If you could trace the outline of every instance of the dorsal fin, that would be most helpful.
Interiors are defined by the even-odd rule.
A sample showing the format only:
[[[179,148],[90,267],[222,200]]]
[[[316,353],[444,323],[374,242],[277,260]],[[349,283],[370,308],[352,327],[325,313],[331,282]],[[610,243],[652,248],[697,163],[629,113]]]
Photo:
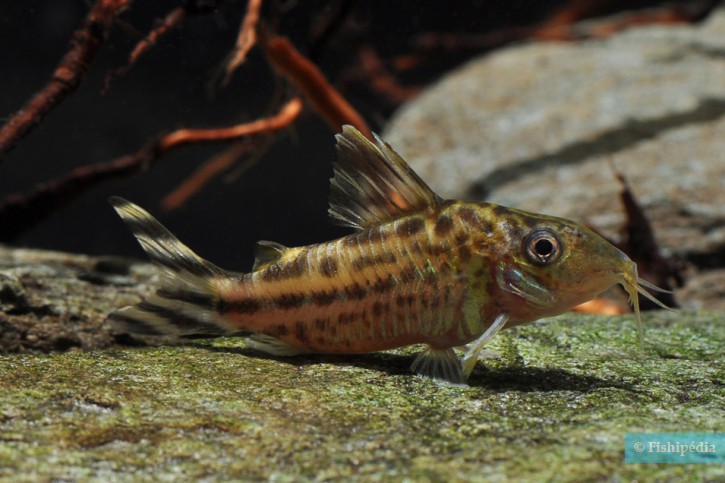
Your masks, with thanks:
[[[264,266],[280,259],[288,248],[276,242],[261,240],[256,243],[254,250],[255,259],[252,270],[255,271]]]
[[[353,127],[345,124],[342,133],[336,135],[337,143],[338,160],[334,165],[334,176],[331,181],[331,189],[329,213],[335,223],[360,229],[373,225],[389,221],[402,215],[437,205],[442,201],[391,147],[375,134],[375,145]]]

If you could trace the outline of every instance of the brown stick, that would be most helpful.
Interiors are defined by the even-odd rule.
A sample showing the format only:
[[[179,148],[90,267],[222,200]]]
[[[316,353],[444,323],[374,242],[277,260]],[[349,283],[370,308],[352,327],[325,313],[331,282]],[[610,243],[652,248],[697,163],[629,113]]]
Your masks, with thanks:
[[[91,65],[109,31],[114,19],[121,9],[129,4],[132,0],[98,0],[93,6],[79,28],[74,32],[70,42],[70,47],[55,70],[50,80],[42,90],[36,93],[28,103],[11,117],[0,129],[0,154],[8,153],[65,98],[76,90],[84,80]]]
[[[302,102],[300,98],[296,97],[286,103],[281,109],[279,113],[271,117],[262,119],[225,128],[211,129],[180,129],[164,136],[158,143],[158,149],[163,152],[188,144],[209,143],[228,141],[255,134],[275,132],[289,125],[300,114],[302,107]]]
[[[182,206],[190,198],[197,193],[212,180],[231,167],[238,159],[249,151],[251,145],[241,142],[237,142],[228,147],[227,149],[208,160],[178,186],[162,200],[161,206],[164,211],[172,211]]]
[[[153,47],[158,41],[158,40],[183,21],[188,11],[183,7],[176,7],[168,13],[162,22],[145,36],[142,40],[138,42],[129,56],[127,63],[123,66],[108,74],[104,81],[104,91],[108,90],[111,82],[115,77],[125,75],[135,65],[139,58]]]
[[[278,71],[297,86],[305,95],[315,109],[335,132],[339,132],[344,124],[349,124],[355,127],[368,138],[372,139],[371,131],[364,119],[327,80],[317,66],[298,52],[288,39],[283,37],[277,37],[267,41],[263,39],[264,48],[273,66]]]
[[[0,241],[11,241],[58,209],[79,196],[88,189],[110,179],[128,176],[151,168],[159,159],[172,150],[189,144],[196,143],[232,141],[243,137],[273,133],[290,125],[302,110],[302,102],[300,98],[293,98],[285,104],[277,114],[251,122],[227,128],[194,130],[190,129],[182,129],[168,134],[148,144],[134,153],[120,157],[108,162],[75,168],[60,178],[37,185],[28,195],[18,194],[9,195],[0,206]]]
[[[235,70],[245,61],[248,54],[256,42],[256,28],[259,20],[262,0],[248,0],[247,9],[241,25],[235,46],[230,54],[229,59],[225,67],[225,76],[223,82],[224,85],[228,84]]]

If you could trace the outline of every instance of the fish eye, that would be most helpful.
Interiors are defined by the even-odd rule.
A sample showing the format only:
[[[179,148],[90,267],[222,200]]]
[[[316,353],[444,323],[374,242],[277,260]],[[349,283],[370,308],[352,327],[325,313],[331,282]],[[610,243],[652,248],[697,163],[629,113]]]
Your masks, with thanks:
[[[547,265],[553,263],[560,257],[561,251],[561,243],[554,233],[549,230],[544,229],[535,231],[528,235],[524,244],[525,253],[528,259],[532,262],[541,265]]]

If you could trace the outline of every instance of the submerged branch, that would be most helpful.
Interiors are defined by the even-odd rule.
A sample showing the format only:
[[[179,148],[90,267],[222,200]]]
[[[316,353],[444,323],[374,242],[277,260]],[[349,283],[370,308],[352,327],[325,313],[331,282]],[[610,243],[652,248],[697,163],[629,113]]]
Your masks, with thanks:
[[[104,163],[83,166],[74,169],[62,177],[38,185],[28,194],[11,194],[0,205],[0,242],[12,241],[25,231],[31,228],[61,207],[78,197],[88,189],[108,180],[132,175],[149,169],[162,157],[177,148],[191,144],[224,142],[237,140],[249,136],[256,136],[276,132],[288,126],[301,113],[302,101],[298,98],[293,98],[285,104],[277,114],[251,122],[220,129],[181,129],[162,136],[135,152]]]
[[[367,137],[372,139],[371,131],[364,119],[346,99],[331,85],[316,65],[300,53],[286,37],[276,37],[270,40],[262,39],[264,47],[270,61],[277,71],[297,86],[305,95],[315,109],[335,132],[341,131],[342,125],[351,124]]]
[[[0,155],[10,152],[18,142],[37,126],[53,109],[78,88],[85,78],[118,13],[125,7],[130,4],[132,0],[97,0],[80,26],[72,35],[69,49],[59,63],[45,87],[37,93],[0,128]]]

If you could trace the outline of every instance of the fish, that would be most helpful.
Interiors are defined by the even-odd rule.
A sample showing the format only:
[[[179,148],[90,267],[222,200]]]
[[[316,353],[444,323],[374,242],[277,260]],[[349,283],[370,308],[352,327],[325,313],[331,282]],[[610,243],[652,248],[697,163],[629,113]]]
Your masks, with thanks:
[[[642,327],[637,293],[663,306],[648,290],[663,290],[638,277],[637,266],[629,257],[591,229],[566,219],[524,211],[491,203],[448,200],[439,197],[391,147],[375,134],[372,141],[347,124],[336,137],[337,158],[331,183],[329,214],[335,223],[351,228],[354,232],[336,240],[292,248],[270,241],[257,241],[252,272],[241,273],[225,270],[199,257],[141,207],[116,196],[109,200],[157,268],[160,284],[154,293],[137,304],[117,310],[108,317],[116,332],[182,337],[241,335],[249,347],[279,357],[303,354],[354,354],[374,352],[419,344],[425,346],[410,368],[416,374],[454,384],[466,384],[483,349],[499,331],[565,312],[619,283],[630,296],[641,341]]]

